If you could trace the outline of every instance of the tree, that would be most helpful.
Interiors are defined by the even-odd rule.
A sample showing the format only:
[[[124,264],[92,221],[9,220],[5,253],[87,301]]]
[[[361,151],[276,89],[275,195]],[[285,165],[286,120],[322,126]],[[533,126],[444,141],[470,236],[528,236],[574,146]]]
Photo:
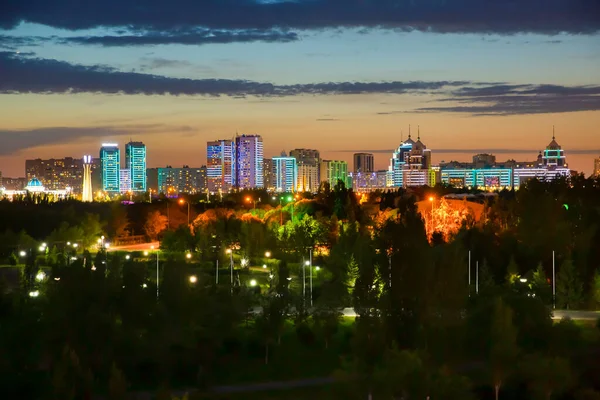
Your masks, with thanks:
[[[574,265],[570,259],[566,259],[563,263],[557,275],[556,289],[557,299],[557,305],[559,308],[570,309],[576,309],[581,305],[583,298],[583,288],[577,272]]]
[[[521,366],[522,374],[527,379],[531,393],[533,398],[541,400],[550,400],[553,395],[560,395],[571,385],[572,377],[570,365],[566,359],[558,357],[549,357],[536,354],[525,356]]]
[[[596,269],[594,273],[590,290],[590,305],[591,309],[596,309],[600,308],[600,270]]]
[[[339,326],[342,315],[339,304],[333,299],[325,297],[328,294],[324,294],[322,298],[317,302],[316,307],[312,314],[312,318],[315,330],[320,337],[324,340],[326,350],[329,346],[329,344],[332,337],[337,331]]]
[[[486,259],[484,259],[479,271],[479,293],[487,293],[492,292],[496,285],[495,280],[493,276]]]
[[[513,323],[513,313],[511,308],[504,304],[502,299],[499,296],[496,300],[492,323],[491,332],[490,366],[492,377],[492,382],[494,387],[496,400],[498,400],[500,389],[504,381],[509,375],[517,356],[519,350],[516,343],[517,337],[517,331]]]
[[[146,235],[152,240],[156,240],[161,232],[165,230],[167,226],[167,218],[158,211],[156,210],[149,213],[145,222],[144,227]]]
[[[549,283],[544,270],[542,264],[540,263],[535,271],[534,270],[532,281],[532,288],[537,298],[538,298],[545,304],[550,304],[552,300],[552,289]]]
[[[509,263],[507,267],[507,271],[506,280],[507,284],[511,285],[515,283],[519,276],[519,268],[514,258],[514,256],[512,256]]]
[[[269,360],[269,352],[270,346],[274,341],[276,337],[278,342],[280,341],[281,332],[284,326],[286,315],[285,304],[283,298],[280,296],[274,296],[270,297],[267,297],[263,303],[261,314],[257,317],[255,326],[263,340],[265,345],[265,364],[268,364]]]

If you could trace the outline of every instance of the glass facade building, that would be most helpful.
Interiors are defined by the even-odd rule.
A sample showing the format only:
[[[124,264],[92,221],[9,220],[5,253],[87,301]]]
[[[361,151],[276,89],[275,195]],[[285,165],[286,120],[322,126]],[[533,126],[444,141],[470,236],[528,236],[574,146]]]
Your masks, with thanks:
[[[102,177],[102,190],[107,192],[118,193],[119,191],[120,170],[121,165],[120,160],[120,151],[118,144],[106,143],[101,146],[100,154]]]
[[[296,158],[287,156],[283,154],[279,157],[273,157],[273,163],[275,175],[275,190],[279,192],[294,192],[298,178],[298,172]]]
[[[146,192],[147,188],[146,165],[146,146],[141,142],[130,142],[126,144],[126,167],[130,172],[130,190],[134,192]]]

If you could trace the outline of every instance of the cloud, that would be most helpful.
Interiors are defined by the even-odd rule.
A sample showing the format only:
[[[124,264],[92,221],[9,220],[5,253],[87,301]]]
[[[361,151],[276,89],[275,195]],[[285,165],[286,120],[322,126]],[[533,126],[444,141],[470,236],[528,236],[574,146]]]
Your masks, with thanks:
[[[260,42],[291,42],[299,39],[298,34],[294,32],[287,32],[276,30],[268,30],[264,31],[254,30],[231,31],[204,29],[194,29],[192,30],[184,30],[148,32],[144,32],[137,34],[94,36],[66,37],[60,39],[60,43],[86,45],[97,45],[106,47],[129,46],[168,45],[170,44],[194,45],[237,43]]]
[[[106,66],[89,66],[75,65],[60,61],[47,59],[20,57],[8,52],[0,52],[0,93],[103,93],[108,94],[185,95],[224,96],[238,97],[249,96],[284,96],[307,95],[384,93],[393,94],[435,91],[447,87],[458,87],[471,83],[464,81],[440,81],[424,82],[420,81],[398,82],[331,82],[310,84],[280,85],[245,80],[176,78],[132,72],[122,72]]]
[[[189,132],[193,128],[186,126],[170,126],[162,124],[136,124],[134,125],[108,126],[74,127],[48,127],[26,130],[4,130],[0,129],[0,142],[2,142],[2,146],[0,146],[0,156],[10,155],[26,149],[49,145],[66,143],[86,137],[95,137],[99,138],[129,135],[136,135],[142,132],[146,133],[179,132]]]
[[[559,113],[589,111],[600,111],[600,85],[591,85],[569,86],[541,84],[543,85],[497,85],[478,87],[465,87],[452,91],[452,96],[437,101],[459,103],[451,106],[439,106],[418,108],[412,112],[436,112],[464,113],[479,116],[502,116],[526,114]]]
[[[317,119],[316,120],[316,121],[323,122],[339,121],[341,119],[333,118],[319,118]]]
[[[12,29],[22,20],[70,30],[76,30],[100,27],[132,27],[161,31],[177,28],[191,28],[198,27],[231,30],[287,28],[298,29],[377,28],[401,31],[417,30],[427,32],[450,33],[488,33],[511,34],[526,32],[549,34],[564,32],[575,34],[592,34],[600,31],[600,3],[593,0],[498,0],[492,1],[468,0],[305,0],[270,2],[251,0],[172,0],[167,2],[156,0],[139,1],[133,0],[74,1],[66,0],[41,1],[37,0],[19,0],[3,6],[3,11],[0,15],[0,28]]]

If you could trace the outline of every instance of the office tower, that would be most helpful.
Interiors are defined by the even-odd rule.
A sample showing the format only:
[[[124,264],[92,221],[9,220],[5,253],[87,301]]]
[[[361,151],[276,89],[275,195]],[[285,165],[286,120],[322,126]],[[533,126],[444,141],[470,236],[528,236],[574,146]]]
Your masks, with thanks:
[[[295,158],[297,163],[297,179],[296,190],[300,191],[317,192],[320,184],[319,168],[320,158],[319,152],[317,150],[309,149],[295,149],[290,151],[290,156]]]
[[[130,190],[134,192],[146,192],[146,146],[141,142],[130,142],[126,144],[126,169],[130,170],[130,180],[131,186]]]
[[[355,153],[353,157],[354,159],[354,168],[353,173],[366,173],[374,171],[374,158],[373,154],[369,153]]]
[[[273,160],[270,158],[263,158],[263,184],[265,189],[270,190],[274,190],[275,186],[275,177]]]
[[[600,177],[600,157],[594,159],[594,165],[593,176],[596,177]]]
[[[238,189],[250,189],[263,187],[263,143],[261,135],[242,135],[235,137],[233,153],[232,182],[232,186]]]
[[[481,154],[477,154],[473,156],[473,163],[475,166],[475,168],[481,168],[494,166],[496,162],[496,156],[491,154],[483,153]]]
[[[121,165],[120,160],[120,151],[118,145],[113,143],[106,143],[102,145],[100,152],[101,167],[102,173],[102,190],[107,192],[118,193],[119,191],[119,185]]]
[[[205,192],[206,188],[206,167],[192,168],[184,165],[182,168],[173,168],[170,166],[163,168],[158,168],[158,192],[167,195],[176,195],[182,193],[187,193],[192,194]]]
[[[340,180],[347,186],[348,174],[348,163],[344,161],[330,160],[322,160],[320,163],[320,179],[321,183],[326,182],[333,188]]]
[[[287,156],[283,151],[280,157],[273,157],[273,163],[275,179],[275,190],[279,192],[294,192],[298,178],[298,171],[297,169],[296,158]]]
[[[420,131],[416,142],[412,139],[409,126],[409,134],[408,139],[401,144],[393,154],[390,163],[389,169],[393,183],[393,186],[398,187],[420,186],[427,185],[429,181],[429,170],[431,167],[431,150],[427,148],[420,139]]]
[[[232,181],[232,173],[233,153],[234,143],[230,140],[217,140],[207,142],[207,182],[208,190],[212,193],[223,192],[227,192],[231,189]]]
[[[132,192],[131,170],[129,169],[120,169],[119,172],[119,192],[122,194]]]
[[[83,158],[83,178],[82,201],[87,202],[93,202],[92,176],[92,157],[89,155],[85,155]]]

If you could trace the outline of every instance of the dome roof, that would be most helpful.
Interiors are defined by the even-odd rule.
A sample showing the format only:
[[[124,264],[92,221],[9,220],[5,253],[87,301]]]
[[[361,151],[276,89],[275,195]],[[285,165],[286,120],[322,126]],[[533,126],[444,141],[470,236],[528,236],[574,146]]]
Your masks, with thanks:
[[[28,182],[27,186],[30,187],[43,187],[42,183],[35,177],[34,177]]]

